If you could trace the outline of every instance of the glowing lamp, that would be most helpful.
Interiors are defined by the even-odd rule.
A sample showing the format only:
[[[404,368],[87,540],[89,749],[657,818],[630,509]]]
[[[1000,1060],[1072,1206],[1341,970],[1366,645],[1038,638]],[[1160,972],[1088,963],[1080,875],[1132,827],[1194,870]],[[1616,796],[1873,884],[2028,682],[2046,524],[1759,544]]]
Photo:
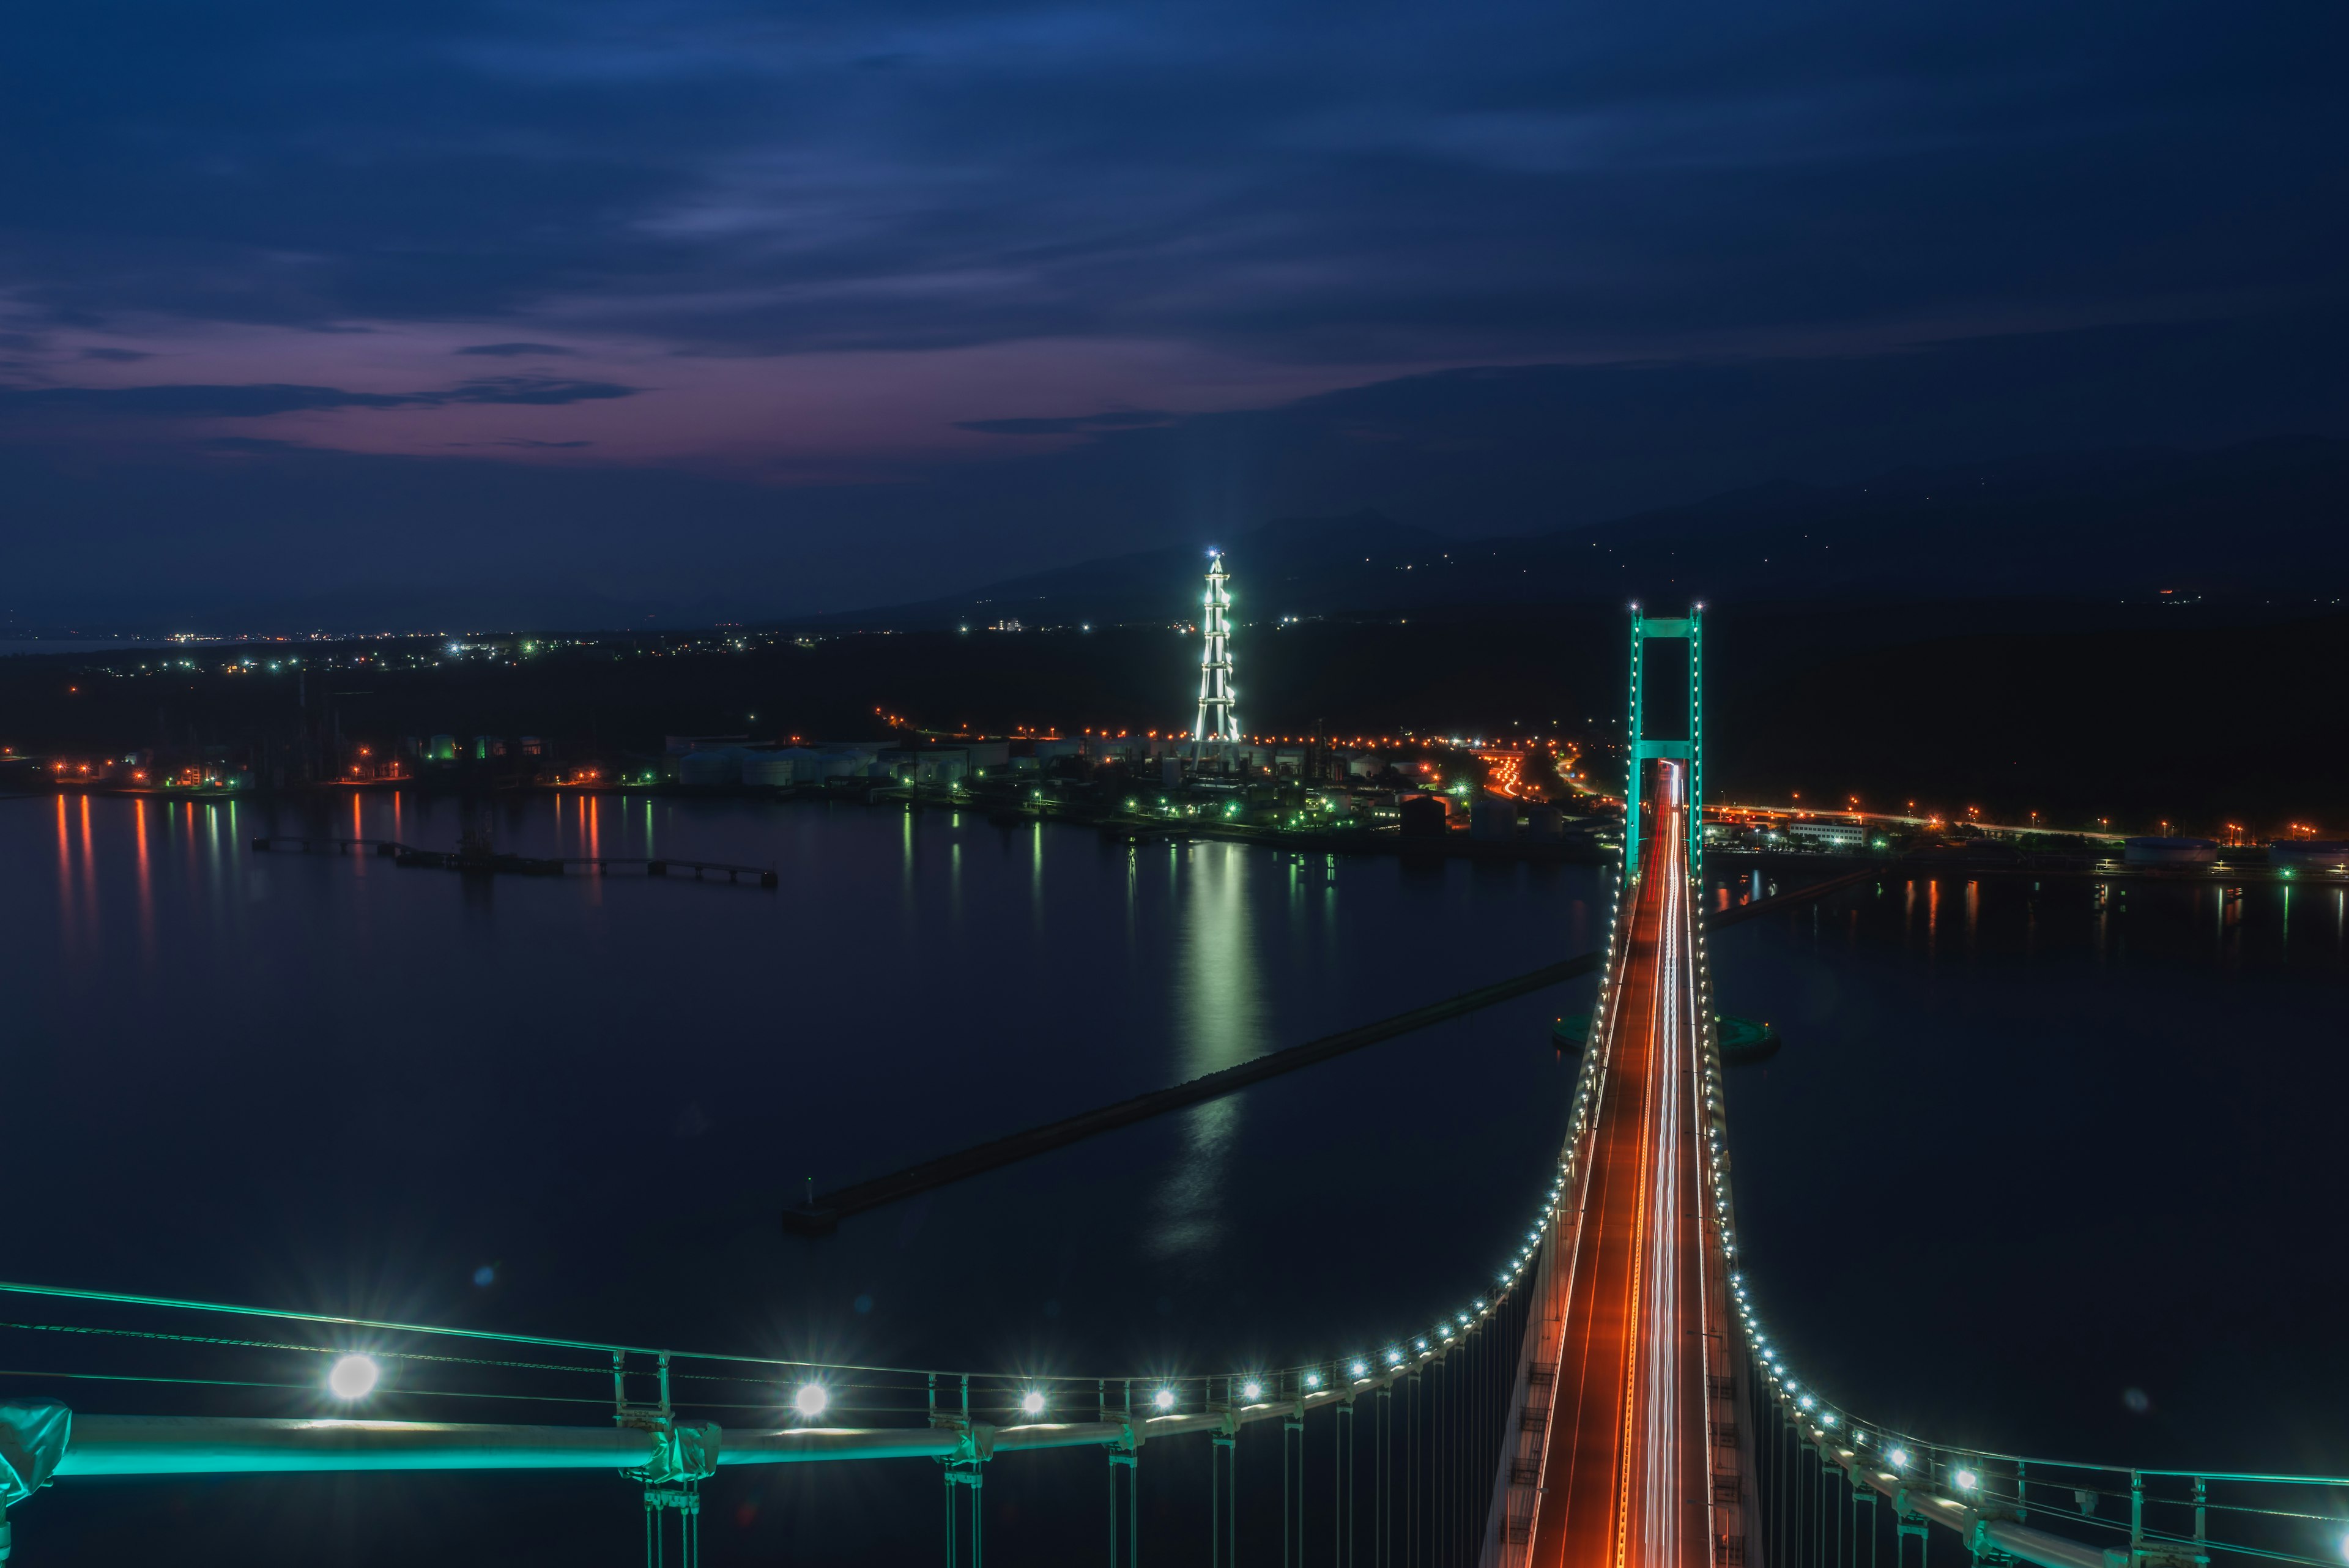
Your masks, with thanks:
[[[820,1383],[811,1382],[802,1386],[793,1397],[793,1407],[801,1417],[811,1418],[824,1413],[829,1402],[828,1392]]]
[[[362,1355],[347,1355],[337,1359],[330,1369],[326,1381],[328,1391],[338,1399],[354,1401],[363,1398],[374,1390],[379,1381],[379,1368],[371,1357]]]

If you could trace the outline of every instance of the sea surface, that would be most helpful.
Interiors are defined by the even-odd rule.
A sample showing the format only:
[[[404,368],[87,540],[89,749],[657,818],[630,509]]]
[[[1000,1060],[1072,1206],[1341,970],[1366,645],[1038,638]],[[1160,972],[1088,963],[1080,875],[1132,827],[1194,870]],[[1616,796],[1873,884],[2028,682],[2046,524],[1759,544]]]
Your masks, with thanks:
[[[779,888],[628,875],[476,878],[366,856],[255,853],[255,836],[307,833],[452,847],[467,819],[456,800],[377,793],[311,805],[44,795],[0,802],[0,1130],[14,1174],[0,1277],[591,1339],[886,1364],[1135,1375],[1288,1364],[1382,1342],[1482,1292],[1521,1234],[1557,1152],[1573,1072],[1547,1036],[1588,987],[1529,997],[864,1217],[821,1241],[785,1236],[778,1211],[801,1196],[1513,975],[1602,940],[1609,877],[1595,868],[1332,857],[1216,843],[1129,847],[1072,826],[998,826],[970,813],[566,794],[497,805],[486,819],[502,850],[771,865]],[[1747,1273],[1772,1328],[1811,1383],[1858,1412],[1932,1436],[2044,1455],[2344,1472],[2349,1361],[2338,1353],[2349,914],[2339,885],[1970,880],[1894,873],[1814,907],[1723,930],[1713,948],[1723,1006],[1778,1025],[1785,1049],[1729,1080]],[[22,1562],[630,1562],[642,1546],[635,1496],[616,1479],[391,1476],[66,1484],[13,1511]],[[937,1476],[915,1463],[726,1473],[709,1486],[709,1562],[936,1560]],[[1078,1453],[994,1466],[989,1548],[1030,1562],[1098,1551],[1101,1457]],[[1205,1511],[1166,1501],[1206,1473],[1168,1445],[1144,1521],[1181,1558]],[[1716,905],[1822,874],[1817,862],[1716,863]],[[139,1387],[86,1384],[83,1408],[140,1411]]]

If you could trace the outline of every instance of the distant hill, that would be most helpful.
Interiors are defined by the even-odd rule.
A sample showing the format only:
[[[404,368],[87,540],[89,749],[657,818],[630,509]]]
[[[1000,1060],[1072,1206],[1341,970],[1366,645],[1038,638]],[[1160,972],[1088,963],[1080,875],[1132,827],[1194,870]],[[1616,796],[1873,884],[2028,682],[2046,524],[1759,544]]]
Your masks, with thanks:
[[[1104,625],[1185,618],[1192,613],[1204,573],[1206,544],[1217,544],[1236,561],[1246,560],[1250,615],[1287,613],[1290,604],[1318,612],[1326,606],[1376,607],[1390,595],[1385,576],[1456,547],[1431,531],[1396,523],[1371,512],[1343,517],[1281,520],[1226,539],[1097,559],[1012,578],[963,594],[905,605],[820,617],[816,624],[914,629],[1014,618],[1029,626],[1092,623]]]
[[[1343,517],[1281,520],[1224,540],[1242,619],[1374,613],[1476,604],[1545,604],[1642,598],[1660,603],[2032,597],[2138,600],[2170,596],[2331,601],[2349,593],[2349,441],[2299,437],[2198,452],[2136,452],[2051,455],[1943,469],[1899,471],[1855,486],[1774,483],[1592,526],[1462,542],[1368,512]],[[822,618],[821,625],[911,628],[1016,618],[1028,625],[1175,620],[1190,614],[1205,541],[1002,580],[963,595]]]

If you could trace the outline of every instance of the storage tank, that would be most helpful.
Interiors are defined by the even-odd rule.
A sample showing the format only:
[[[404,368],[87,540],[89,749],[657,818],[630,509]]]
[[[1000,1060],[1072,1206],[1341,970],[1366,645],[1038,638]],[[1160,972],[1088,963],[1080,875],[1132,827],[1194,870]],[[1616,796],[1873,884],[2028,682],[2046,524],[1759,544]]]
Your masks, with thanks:
[[[745,761],[754,754],[742,748],[723,747],[695,750],[678,757],[678,775],[679,783],[688,786],[732,786],[741,784]]]
[[[744,758],[740,765],[740,780],[743,785],[753,788],[791,786],[798,780],[799,763],[796,758],[788,754],[769,753],[752,754]]]
[[[2349,869],[2349,841],[2290,840],[2271,842],[2266,848],[2270,864],[2280,868],[2306,869]]]
[[[2200,865],[2216,863],[2218,846],[2214,840],[2189,837],[2139,836],[2127,838],[2124,845],[2124,862],[2133,865]]]
[[[1546,805],[1534,805],[1526,810],[1525,821],[1525,836],[1529,841],[1544,843],[1562,843],[1565,836],[1565,814],[1557,806]]]
[[[1401,831],[1407,836],[1442,836],[1448,829],[1449,803],[1440,796],[1416,794],[1401,802]]]
[[[1514,840],[1516,826],[1516,802],[1507,797],[1483,794],[1471,802],[1470,819],[1471,837],[1481,841],[1506,842]]]

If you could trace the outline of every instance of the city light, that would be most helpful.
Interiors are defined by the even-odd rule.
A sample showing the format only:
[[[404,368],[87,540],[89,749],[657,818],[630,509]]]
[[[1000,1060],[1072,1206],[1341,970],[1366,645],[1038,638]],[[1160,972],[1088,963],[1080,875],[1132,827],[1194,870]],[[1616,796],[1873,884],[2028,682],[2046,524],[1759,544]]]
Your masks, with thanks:
[[[1041,1414],[1046,1407],[1045,1396],[1040,1392],[1032,1390],[1024,1395],[1020,1402],[1020,1408],[1024,1414],[1032,1417]]]
[[[828,1392],[821,1383],[811,1382],[802,1386],[793,1397],[793,1407],[802,1418],[812,1418],[823,1413],[829,1403]]]
[[[1260,1398],[1263,1391],[1261,1383],[1251,1379],[1244,1385],[1242,1389],[1243,1397],[1251,1401]]]
[[[379,1368],[369,1355],[353,1354],[339,1357],[330,1369],[326,1381],[328,1391],[338,1399],[354,1402],[366,1397],[375,1389],[379,1378]]]
[[[1959,1469],[1953,1477],[1956,1485],[1961,1490],[1971,1490],[1979,1485],[1979,1478],[1975,1472],[1970,1469]]]
[[[1159,1410],[1172,1410],[1175,1402],[1175,1396],[1172,1388],[1160,1388],[1154,1397],[1154,1404]]]

